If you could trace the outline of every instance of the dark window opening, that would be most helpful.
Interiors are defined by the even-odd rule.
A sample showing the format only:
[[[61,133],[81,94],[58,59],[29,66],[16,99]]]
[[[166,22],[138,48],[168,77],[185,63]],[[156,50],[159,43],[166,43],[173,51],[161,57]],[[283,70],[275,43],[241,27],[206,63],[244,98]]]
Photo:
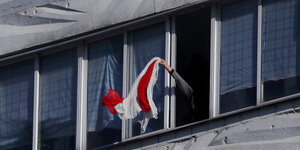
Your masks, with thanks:
[[[190,106],[190,102],[184,98],[184,97],[178,89],[176,89],[176,126],[182,125],[196,121],[206,119],[209,117],[209,104],[210,62],[210,8],[206,8],[197,11],[181,15],[176,17],[177,50],[176,67],[177,72],[181,75],[184,80],[193,88],[193,94],[195,105],[195,112],[193,112]]]

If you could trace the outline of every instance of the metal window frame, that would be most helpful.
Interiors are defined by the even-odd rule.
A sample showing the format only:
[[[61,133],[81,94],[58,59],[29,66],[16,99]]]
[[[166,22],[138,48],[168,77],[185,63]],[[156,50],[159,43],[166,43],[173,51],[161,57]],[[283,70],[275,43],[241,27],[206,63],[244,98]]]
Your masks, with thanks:
[[[3,67],[18,63],[29,60],[33,60],[34,63],[35,55],[37,54],[28,54],[30,55],[26,55],[20,58],[15,58],[2,62],[0,62],[0,68]]]
[[[129,77],[128,73],[129,67],[129,57],[128,42],[127,31],[124,31],[123,36],[123,84],[122,89],[123,87],[122,96],[123,97],[124,97],[128,94],[129,90],[127,87],[129,87]],[[121,137],[121,141],[123,141],[127,138],[128,132],[128,128],[127,130],[128,125],[128,121],[124,120],[122,120],[122,126]]]
[[[88,67],[87,62],[88,64],[87,53],[87,47],[86,43],[81,42],[81,43],[77,50],[78,54],[78,71],[77,90],[77,114],[76,123],[77,121],[76,128],[76,149],[80,150],[81,149],[86,149],[87,143],[87,71]]]
[[[176,18],[174,14],[171,18],[171,52],[170,57],[171,61],[170,62],[170,66],[176,70],[176,66],[177,48],[177,44],[176,27]],[[175,128],[176,126],[176,99],[175,90],[176,84],[175,79],[170,76],[170,128]]]
[[[171,61],[171,29],[171,24],[169,18],[170,17],[163,17],[153,20],[149,20],[143,24],[139,24],[135,26],[129,27],[128,30],[124,31],[125,34],[126,32],[126,39],[125,36],[126,42],[126,46],[124,43],[124,53],[126,53],[124,57],[126,60],[127,61],[123,63],[127,65],[126,67],[126,71],[122,73],[125,73],[127,77],[123,77],[123,79],[127,79],[126,85],[126,91],[125,89],[126,94],[126,96],[130,89],[130,85],[134,82],[129,79],[130,75],[131,77],[132,69],[131,64],[133,53],[130,43],[131,39],[130,38],[130,33],[143,28],[160,23],[164,23],[165,25],[165,58],[166,62],[170,63]],[[165,85],[164,108],[164,124],[162,129],[152,132],[160,132],[169,128],[170,128],[170,95],[169,97],[170,91],[170,76],[169,74],[166,70],[164,75],[165,81]],[[121,123],[125,126],[121,128],[126,130],[127,131],[122,131],[122,141],[126,141],[137,138],[145,136],[146,136],[151,133],[149,133],[141,134],[143,135],[132,136],[132,120],[128,120],[123,123]]]
[[[56,54],[57,53],[64,52],[69,50],[73,50],[72,49],[76,51],[77,51],[78,47],[79,47],[81,42],[74,42],[70,43],[63,45],[58,46],[54,48],[48,49],[44,51],[37,52],[36,54],[38,54],[39,58],[46,57],[50,55]]]
[[[263,92],[262,73],[262,12],[262,0],[257,0],[257,9],[258,7],[257,14],[257,58],[256,62],[257,64],[256,89],[256,105],[260,105],[264,102],[263,97]],[[220,54],[218,55],[221,55],[220,43],[219,46],[219,50]],[[217,13],[219,14],[219,18],[221,15],[221,13]],[[219,32],[221,32],[221,27],[220,25],[220,28]],[[221,43],[221,38],[219,38],[219,39]],[[219,100],[218,99],[218,102],[219,104]],[[228,114],[226,113],[225,113],[223,114]],[[219,62],[220,64],[220,59]],[[220,65],[219,68],[220,70]],[[220,81],[220,76],[219,79]],[[235,2],[234,0],[233,2]],[[221,9],[220,7],[219,9]],[[218,11],[220,12],[220,10]],[[221,20],[220,23],[221,24]],[[219,99],[219,97],[217,98]],[[250,105],[249,107],[251,107]],[[236,111],[235,109],[234,111]],[[218,109],[219,111],[219,108]]]
[[[257,24],[258,22],[257,27],[257,100],[256,104],[259,105],[262,103],[263,103],[263,91],[262,74],[262,0],[258,0],[258,10],[257,15],[258,17]]]
[[[129,51],[128,40],[127,31],[124,31],[123,37],[124,35],[123,42],[123,76],[123,97],[127,97],[126,96],[129,92],[130,89],[128,88],[130,83],[129,78],[130,69],[129,64],[130,64]],[[122,130],[121,141],[125,141],[129,136],[129,125],[130,125],[128,120],[122,120]]]
[[[41,57],[46,57],[53,54],[70,50],[73,50],[77,52],[77,58],[78,62],[77,67],[77,96],[76,100],[77,106],[76,111],[76,117],[75,146],[76,148],[82,146],[84,141],[82,137],[78,137],[81,135],[82,129],[82,123],[78,121],[81,120],[82,116],[82,112],[77,111],[81,110],[82,104],[82,99],[83,98],[79,97],[79,91],[80,93],[78,85],[82,83],[79,83],[79,79],[82,79],[81,72],[79,68],[79,64],[82,62],[78,60],[80,56],[79,54],[81,49],[80,48],[82,44],[77,42],[78,43],[69,43],[65,45],[58,46],[47,51],[45,51],[37,52],[34,56],[34,105],[33,118],[33,142],[32,149],[35,150],[39,150],[40,148],[39,142],[40,126],[40,114],[41,110],[40,103],[41,102],[39,97],[40,95],[40,61]]]
[[[219,111],[220,105],[219,107],[220,93],[220,64],[221,58],[220,60],[221,52],[220,44],[221,42],[221,8],[219,4],[218,3],[214,3],[212,4],[211,13],[211,44],[210,49],[211,47],[210,58],[210,87],[210,108],[209,117],[211,118],[215,117],[219,115]]]
[[[120,34],[123,34],[124,38],[123,43],[123,87],[122,96],[125,97],[129,91],[130,89],[129,85],[130,85],[129,77],[131,72],[133,72],[129,70],[133,68],[129,66],[131,60],[133,60],[129,58],[132,57],[132,52],[130,52],[130,47],[129,42],[130,40],[128,32],[132,32],[158,23],[165,23],[166,27],[165,34],[166,41],[165,48],[165,56],[166,61],[170,63],[170,52],[170,45],[171,41],[170,30],[170,22],[168,17],[159,17],[161,18],[150,19],[140,24],[137,24],[130,26],[125,30],[126,29],[122,29],[115,31],[107,32],[103,33],[100,37],[91,37],[85,40],[86,45],[85,43],[86,50],[88,44],[106,39]],[[132,137],[131,133],[131,127],[132,125],[130,120],[125,120],[127,121],[122,121],[122,130],[121,141],[125,141],[133,138],[147,135],[149,133],[145,134]],[[167,94],[164,99],[164,110],[164,117],[168,119],[164,119],[164,126],[163,130],[170,128],[170,124],[169,120],[170,116],[169,109],[170,111],[170,105],[169,90],[165,90],[166,94]],[[165,87],[169,87],[170,83],[169,79],[170,75],[166,72],[165,73]],[[87,137],[86,137],[81,140],[85,140],[85,145],[86,143]],[[85,106],[86,108],[85,112],[86,110],[87,112],[87,106]],[[87,130],[87,125],[85,130],[86,132]],[[86,60],[86,63],[88,63],[88,60]],[[87,69],[86,68],[86,73],[87,73]]]
[[[39,66],[39,57],[37,53],[34,58],[34,97],[33,106],[34,104],[33,111],[33,129],[32,146],[32,150],[39,150],[39,126],[40,110],[39,91],[40,87],[39,86],[40,79]]]
[[[124,96],[127,95],[127,88],[125,88],[128,83],[127,82],[127,74],[126,76],[127,69],[126,65],[128,60],[127,55],[127,38],[125,35],[128,33],[124,30],[115,30],[117,31],[105,32],[100,36],[96,35],[94,38],[93,36],[83,40],[83,47],[82,45],[83,53],[83,59],[84,67],[82,73],[84,74],[83,78],[84,80],[83,82],[84,86],[83,90],[84,96],[83,101],[83,105],[81,109],[84,111],[83,116],[84,116],[83,120],[84,122],[80,124],[83,124],[82,131],[83,138],[81,138],[82,145],[80,150],[84,150],[87,149],[88,143],[87,144],[88,136],[87,138],[88,128],[88,120],[87,122],[88,114],[88,108],[87,99],[88,91],[87,93],[88,81],[88,64],[89,60],[88,55],[88,46],[91,44],[117,36],[119,36],[123,35],[123,75],[122,79],[123,77],[122,89],[123,87],[122,93],[122,97],[126,97]],[[121,135],[121,141],[124,141],[126,137],[126,129],[125,131],[126,125],[126,121],[122,120]],[[80,142],[80,141],[81,140],[77,141]],[[107,146],[105,145],[104,145],[102,146]]]
[[[167,70],[163,68],[161,69],[164,69],[165,75],[164,79],[165,79],[164,87],[165,91],[164,101],[164,129],[166,129],[170,128],[170,91],[171,93],[170,89],[171,85],[170,87],[171,82],[170,79],[171,77]],[[169,17],[167,17],[165,23],[165,61],[169,64],[171,64],[171,28],[171,22]]]

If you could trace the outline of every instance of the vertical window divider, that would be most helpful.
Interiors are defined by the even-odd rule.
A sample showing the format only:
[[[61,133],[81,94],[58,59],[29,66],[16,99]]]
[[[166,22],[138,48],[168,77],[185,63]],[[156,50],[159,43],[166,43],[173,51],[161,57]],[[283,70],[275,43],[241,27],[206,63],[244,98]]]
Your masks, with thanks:
[[[132,44],[131,46],[133,40],[131,35],[127,33],[129,32],[127,31],[126,30],[127,52],[127,73],[126,71],[127,79],[127,86],[126,84],[127,93],[125,94],[129,93],[131,87],[131,83],[132,85],[134,81],[132,81],[133,79],[129,77],[133,76],[133,66],[132,66],[134,61],[133,60],[133,53]],[[126,138],[130,138],[132,137],[133,129],[133,122],[132,124],[133,119],[129,119],[125,121],[126,133]]]
[[[39,121],[40,112],[39,89],[39,83],[40,79],[39,66],[39,57],[37,53],[34,57],[34,96],[33,119],[33,139],[32,150],[38,150],[39,148]]]
[[[220,52],[221,54],[220,48],[221,38],[220,34],[221,30],[221,7],[215,3],[212,5],[211,16],[211,50],[210,55],[211,59],[210,66],[210,101],[209,116],[210,118],[215,117],[219,115],[219,102],[220,72]]]
[[[258,18],[257,41],[257,105],[261,104],[263,101],[263,91],[262,74],[262,0],[258,0]]]
[[[176,101],[175,88],[176,84],[174,79],[170,76],[169,79],[170,77],[170,126],[171,128],[175,128],[176,126]],[[173,15],[171,19],[171,42],[170,63],[171,67],[175,69],[176,70],[176,35],[176,22],[175,18],[177,18]]]
[[[165,75],[165,83],[164,88],[165,86],[164,106],[164,129],[166,129],[170,128],[170,108],[170,74],[165,70],[164,69]],[[171,51],[171,29],[170,25],[171,25],[170,19],[171,18],[167,17],[165,23],[166,27],[165,36],[165,58],[167,63],[170,64],[171,62],[171,57],[170,59]]]
[[[77,117],[76,136],[76,149],[78,150],[82,150],[86,149],[87,129],[87,65],[88,61],[87,56],[87,44],[82,42],[81,41],[80,45],[77,50],[78,54],[78,68],[77,95]]]
[[[124,36],[123,43],[123,86],[122,97],[126,97],[127,94],[129,90],[128,88],[129,86],[128,79],[129,68],[128,51],[128,46],[127,31],[125,31],[123,35]],[[127,127],[128,121],[126,120],[122,120],[122,126],[121,137],[121,141],[124,141],[126,138],[128,134],[128,125]]]

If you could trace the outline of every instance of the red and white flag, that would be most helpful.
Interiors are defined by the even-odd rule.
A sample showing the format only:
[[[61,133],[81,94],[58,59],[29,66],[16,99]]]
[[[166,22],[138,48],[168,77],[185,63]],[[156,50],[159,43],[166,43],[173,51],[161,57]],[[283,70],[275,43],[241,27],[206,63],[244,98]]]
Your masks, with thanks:
[[[158,112],[154,102],[153,101],[153,88],[158,78],[158,74],[160,58],[156,57],[149,62],[139,75],[135,81],[127,97],[125,98],[120,98],[119,94],[115,91],[109,88],[109,92],[102,100],[102,105],[107,107],[112,114],[117,113],[121,119],[132,119],[136,117],[141,110],[144,114],[143,120],[139,123],[141,123],[141,132],[144,133],[150,119],[153,118],[157,119]]]

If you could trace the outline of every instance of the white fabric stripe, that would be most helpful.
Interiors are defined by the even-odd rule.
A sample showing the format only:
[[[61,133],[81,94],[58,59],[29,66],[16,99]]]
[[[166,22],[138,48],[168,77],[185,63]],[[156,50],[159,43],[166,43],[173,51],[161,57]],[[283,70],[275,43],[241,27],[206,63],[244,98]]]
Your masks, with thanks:
[[[148,123],[151,118],[153,118],[157,119],[157,115],[158,115],[157,109],[153,100],[153,88],[158,78],[158,72],[160,59],[159,57],[155,57],[150,61],[149,61],[145,68],[144,68],[135,81],[128,95],[123,101],[123,102],[119,104],[114,107],[117,111],[118,115],[122,120],[131,119],[135,118],[142,109],[141,108],[138,103],[138,97],[137,88],[141,78],[146,72],[151,64],[156,60],[157,60],[154,66],[151,77],[149,83],[147,87],[147,97],[151,110],[147,112],[144,112],[144,116],[142,121],[140,122],[141,124],[141,132],[144,133]]]

